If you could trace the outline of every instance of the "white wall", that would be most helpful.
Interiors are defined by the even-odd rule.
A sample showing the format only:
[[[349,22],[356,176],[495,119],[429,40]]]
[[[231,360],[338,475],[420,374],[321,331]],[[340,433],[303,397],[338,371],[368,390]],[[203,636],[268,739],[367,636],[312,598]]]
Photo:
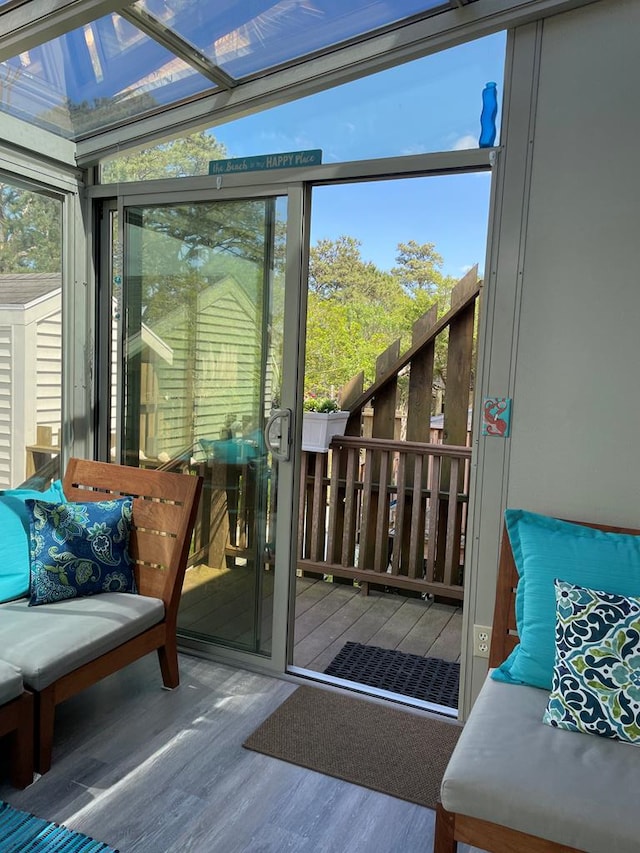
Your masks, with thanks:
[[[477,467],[467,624],[491,624],[501,517],[504,506],[518,506],[563,517],[640,527],[640,466],[637,461],[640,409],[638,369],[640,310],[638,251],[640,244],[640,173],[637,151],[640,134],[640,66],[637,42],[640,31],[640,4],[634,0],[602,0],[596,4],[518,29],[511,42],[513,71],[502,123],[506,138],[497,175],[490,275],[486,276],[485,319],[480,349],[479,394],[513,397],[511,439],[476,437]],[[486,672],[486,661],[471,657],[469,642],[464,705],[468,707]]]

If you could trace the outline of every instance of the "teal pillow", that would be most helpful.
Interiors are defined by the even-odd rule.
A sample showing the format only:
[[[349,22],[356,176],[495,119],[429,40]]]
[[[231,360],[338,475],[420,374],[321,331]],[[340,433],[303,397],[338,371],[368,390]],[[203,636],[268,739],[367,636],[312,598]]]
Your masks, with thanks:
[[[129,553],[133,498],[125,498],[87,503],[75,502],[56,504],[30,499],[25,504],[30,514],[30,540],[31,552],[30,605],[39,605],[106,592],[136,592],[134,565]]]
[[[640,598],[600,592],[556,580],[556,652],[552,688],[543,719],[544,723],[554,727],[636,743],[640,742]]]
[[[519,509],[510,509],[505,512],[505,521],[519,577],[515,605],[519,642],[505,662],[491,673],[495,680],[510,683],[525,684],[550,690],[555,656],[555,601],[554,580],[559,579],[571,583],[628,596],[640,596],[640,536],[607,532]]]
[[[66,502],[60,480],[55,480],[45,492],[29,489],[13,489],[0,492],[0,566],[0,603],[26,596],[29,591],[30,569],[29,546],[29,513],[24,502],[29,499],[37,499],[58,503]]]

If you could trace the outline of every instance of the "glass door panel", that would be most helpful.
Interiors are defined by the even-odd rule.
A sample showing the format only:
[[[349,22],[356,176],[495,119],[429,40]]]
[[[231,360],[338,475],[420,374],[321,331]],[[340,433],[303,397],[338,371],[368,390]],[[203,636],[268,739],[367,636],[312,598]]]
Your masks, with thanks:
[[[198,473],[204,477],[204,489],[178,621],[179,632],[188,638],[270,655],[271,639],[278,461],[265,443],[264,428],[273,410],[280,405],[283,332],[287,197],[274,197],[124,207],[124,366],[121,386],[122,426],[119,454],[125,463]]]

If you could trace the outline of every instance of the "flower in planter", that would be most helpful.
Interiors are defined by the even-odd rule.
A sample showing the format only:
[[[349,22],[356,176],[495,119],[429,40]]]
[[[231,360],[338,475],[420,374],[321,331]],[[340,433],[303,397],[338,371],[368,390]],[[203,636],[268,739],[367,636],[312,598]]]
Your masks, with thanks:
[[[335,399],[328,397],[310,397],[304,400],[303,409],[306,412],[329,413],[340,411],[339,403]]]
[[[342,410],[335,399],[328,397],[310,397],[305,400],[303,406],[304,411],[302,437],[302,447],[303,451],[327,452],[333,436],[344,434],[349,415],[348,411]]]

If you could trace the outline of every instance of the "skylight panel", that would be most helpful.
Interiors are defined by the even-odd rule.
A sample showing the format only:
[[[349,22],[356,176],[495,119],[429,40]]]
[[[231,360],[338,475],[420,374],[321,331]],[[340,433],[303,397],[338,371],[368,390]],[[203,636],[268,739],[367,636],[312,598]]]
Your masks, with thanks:
[[[214,89],[214,85],[183,60],[174,55],[120,16],[114,13],[29,50],[0,64],[0,109],[68,138],[76,139],[84,134],[152,112],[162,107]]]
[[[198,49],[212,62],[234,78],[242,78],[300,58],[307,54],[328,49],[335,45],[390,25],[409,17],[448,8],[449,4],[440,0],[304,0],[259,0],[251,3],[230,0],[217,4],[204,3],[199,0],[140,0],[133,6],[143,10]]]

